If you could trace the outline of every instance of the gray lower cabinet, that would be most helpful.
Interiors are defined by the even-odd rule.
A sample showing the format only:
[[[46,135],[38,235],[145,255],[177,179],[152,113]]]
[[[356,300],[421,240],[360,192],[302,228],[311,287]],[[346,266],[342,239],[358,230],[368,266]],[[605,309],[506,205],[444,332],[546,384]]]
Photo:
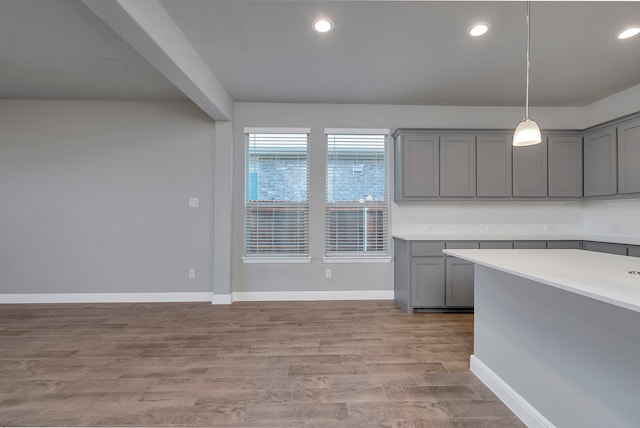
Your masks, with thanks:
[[[444,257],[411,257],[411,269],[412,273],[411,284],[411,303],[412,307],[432,308],[438,308],[442,307],[445,300],[445,295],[443,286],[445,279],[445,270]]]
[[[627,246],[622,244],[600,242],[584,241],[583,246],[584,250],[613,254],[622,255],[627,255]]]
[[[481,241],[480,244],[480,249],[512,249],[513,247],[513,242],[509,241]]]
[[[544,137],[542,142],[536,145],[513,148],[513,197],[547,197],[547,143]]]
[[[478,135],[476,143],[476,193],[478,197],[511,197],[512,193],[512,134],[492,134],[490,135]]]
[[[629,246],[628,249],[628,256],[636,257],[640,257],[640,246]]]
[[[547,244],[547,248],[550,249],[582,249],[581,241],[548,241]]]
[[[474,305],[473,295],[474,291],[474,267],[473,263],[446,255],[445,260],[445,288],[446,292],[444,304],[447,308],[472,308]],[[476,241],[454,241],[445,243],[446,249],[476,249],[480,248],[480,243]]]
[[[520,241],[409,241],[394,237],[394,292],[396,301],[408,314],[417,309],[448,311],[473,310],[474,302],[474,267],[473,263],[443,254],[442,249],[511,249],[579,249],[640,257],[640,246],[600,242],[573,240],[544,241],[540,240]]]
[[[569,134],[551,134],[547,135],[548,152],[548,196],[566,198],[573,197],[580,198],[583,194],[583,174],[582,170],[583,158],[583,151],[582,136],[576,132]]]
[[[474,197],[476,193],[476,136],[467,134],[454,134],[440,136],[440,196],[447,197]]]
[[[546,249],[547,247],[547,241],[515,241],[513,244],[513,248],[516,249]]]
[[[640,193],[640,118],[636,118],[619,124],[617,129],[618,139],[618,193],[623,194],[636,193]]]
[[[474,264],[457,258],[447,256],[445,259],[445,281],[446,287],[445,306],[451,308],[470,308],[474,306]]]
[[[584,197],[615,195],[617,191],[617,130],[615,126],[610,126],[606,128],[585,132],[583,138],[584,156],[583,154],[584,176]]]

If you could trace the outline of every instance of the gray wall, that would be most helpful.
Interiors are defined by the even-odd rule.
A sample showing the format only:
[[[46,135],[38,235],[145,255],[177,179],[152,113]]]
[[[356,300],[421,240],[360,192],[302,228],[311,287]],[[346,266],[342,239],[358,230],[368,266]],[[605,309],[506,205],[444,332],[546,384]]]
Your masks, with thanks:
[[[210,290],[213,152],[215,133],[215,123],[189,102],[153,102],[9,101],[0,101],[0,293],[206,292]],[[188,197],[200,197],[200,209],[188,208]],[[188,267],[197,268],[197,279],[187,279]]]
[[[161,292],[206,292],[212,282],[217,294],[226,295],[234,291],[270,291],[393,290],[392,263],[327,265],[322,262],[324,225],[324,127],[376,127],[510,128],[521,119],[521,107],[471,107],[236,103],[233,122],[214,123],[190,103],[137,102],[31,101],[0,100],[0,293]],[[305,265],[242,265],[244,173],[244,139],[242,129],[246,126],[303,126],[312,128],[312,178],[317,183],[311,195],[312,222],[311,239],[313,262]],[[459,204],[392,204],[392,227],[406,226],[413,229],[450,220],[457,231],[485,227],[484,223],[507,223],[527,207],[500,202],[493,204],[463,203]],[[545,128],[582,128],[606,117],[611,105],[624,104],[619,113],[632,113],[633,102],[618,103],[623,94],[606,101],[605,107],[590,114],[592,108],[534,108],[532,113]],[[557,232],[582,230],[581,204],[539,204],[535,205],[545,216],[535,227],[558,223]],[[201,209],[187,209],[187,197],[201,197]],[[197,279],[188,281],[186,274],[187,267],[197,267]],[[323,269],[334,268],[334,278],[326,281]],[[516,233],[524,227],[518,223],[505,232]],[[585,123],[585,113],[592,122]],[[212,211],[214,197],[217,210]]]

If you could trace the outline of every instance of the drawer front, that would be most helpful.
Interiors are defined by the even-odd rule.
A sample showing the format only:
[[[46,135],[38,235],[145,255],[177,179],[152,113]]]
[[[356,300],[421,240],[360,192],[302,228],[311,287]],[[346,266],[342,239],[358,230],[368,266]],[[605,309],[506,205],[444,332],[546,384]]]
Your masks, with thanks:
[[[517,241],[515,242],[514,243],[514,248],[517,249],[545,249],[547,248],[546,241]]]
[[[628,249],[628,255],[634,257],[640,257],[640,246],[629,246]]]
[[[452,241],[450,242],[446,242],[446,248],[449,249],[480,249],[479,242],[475,241]]]
[[[445,247],[445,243],[442,241],[413,241],[411,244],[411,256],[444,256],[442,251]]]
[[[580,241],[549,241],[547,244],[547,248],[550,249],[581,249],[581,245]]]
[[[488,241],[484,242],[480,242],[480,248],[483,249],[512,249],[513,247],[513,242],[511,241]]]
[[[625,245],[608,243],[600,242],[584,242],[584,249],[590,251],[600,252],[612,254],[623,255],[627,256],[627,248]]]

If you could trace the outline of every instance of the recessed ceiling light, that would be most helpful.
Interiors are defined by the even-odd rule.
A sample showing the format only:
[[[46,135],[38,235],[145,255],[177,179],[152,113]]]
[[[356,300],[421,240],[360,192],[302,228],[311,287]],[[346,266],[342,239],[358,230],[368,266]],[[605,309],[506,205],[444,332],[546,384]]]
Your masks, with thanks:
[[[622,32],[618,35],[618,39],[625,39],[633,37],[639,34],[640,34],[640,27],[630,27]]]
[[[313,27],[315,31],[321,33],[325,33],[330,31],[333,29],[333,25],[331,21],[325,18],[320,18],[314,22]]]
[[[469,34],[474,37],[477,37],[483,35],[487,32],[489,28],[487,24],[478,24],[474,26],[469,30]]]

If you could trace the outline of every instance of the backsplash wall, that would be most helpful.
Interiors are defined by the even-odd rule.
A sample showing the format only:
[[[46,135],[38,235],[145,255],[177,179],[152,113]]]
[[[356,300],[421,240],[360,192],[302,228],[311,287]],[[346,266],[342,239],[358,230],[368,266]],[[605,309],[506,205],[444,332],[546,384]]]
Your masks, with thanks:
[[[587,201],[583,203],[583,217],[584,231],[585,235],[634,238],[640,238],[640,199],[628,199],[624,200],[594,201]]]
[[[392,233],[461,234],[506,234],[583,235],[583,203],[579,201],[562,202],[548,201],[527,202],[523,201],[491,202],[465,201],[467,202],[432,202],[392,204]]]

